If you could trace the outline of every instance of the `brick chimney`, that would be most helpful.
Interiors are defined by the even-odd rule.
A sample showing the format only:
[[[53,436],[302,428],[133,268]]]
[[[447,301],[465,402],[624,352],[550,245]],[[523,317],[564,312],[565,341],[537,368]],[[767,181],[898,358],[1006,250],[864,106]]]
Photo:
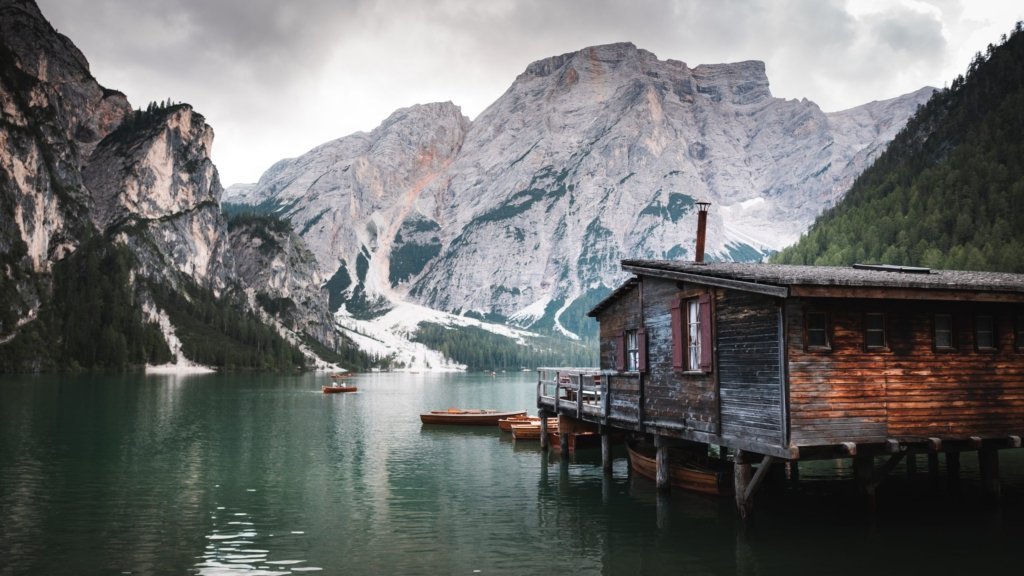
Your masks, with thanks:
[[[698,210],[698,218],[696,244],[694,261],[697,263],[704,263],[705,242],[707,218],[707,212],[711,203],[706,201],[699,201],[696,203]]]

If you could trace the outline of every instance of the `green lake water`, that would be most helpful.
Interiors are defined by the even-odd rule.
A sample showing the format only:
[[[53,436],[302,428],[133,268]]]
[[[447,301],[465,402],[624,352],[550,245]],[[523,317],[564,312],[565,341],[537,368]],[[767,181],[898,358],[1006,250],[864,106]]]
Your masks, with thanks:
[[[599,450],[581,451],[568,461],[541,453],[537,443],[515,443],[496,429],[422,426],[418,413],[453,406],[535,410],[535,372],[511,374],[369,374],[355,377],[358,393],[323,395],[323,375],[83,376],[6,377],[0,380],[0,575],[121,574],[623,574],[745,575],[1024,574],[1024,450],[1001,451],[1003,499],[995,506],[983,502],[974,454],[964,453],[960,483],[929,479],[923,458],[912,480],[900,465],[879,489],[876,513],[867,514],[853,490],[848,461],[805,463],[799,485],[780,481],[759,493],[753,521],[740,525],[731,501],[684,493],[658,496],[651,481],[630,477],[624,451],[618,447],[611,477],[602,474]]]

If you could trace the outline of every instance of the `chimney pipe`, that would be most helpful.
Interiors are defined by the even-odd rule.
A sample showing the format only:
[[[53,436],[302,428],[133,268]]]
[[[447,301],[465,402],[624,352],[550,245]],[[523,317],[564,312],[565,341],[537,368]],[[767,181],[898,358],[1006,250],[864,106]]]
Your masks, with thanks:
[[[695,263],[704,263],[705,239],[706,232],[707,212],[711,203],[706,201],[699,201],[696,203],[698,210],[698,216],[697,233],[695,253]]]

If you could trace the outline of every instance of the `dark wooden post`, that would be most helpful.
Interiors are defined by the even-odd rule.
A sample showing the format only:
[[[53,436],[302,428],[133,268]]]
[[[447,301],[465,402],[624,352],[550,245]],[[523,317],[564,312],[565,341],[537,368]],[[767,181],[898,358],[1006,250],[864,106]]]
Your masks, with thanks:
[[[928,470],[929,478],[933,485],[937,482],[939,471],[939,465],[938,454],[935,452],[928,452]]]
[[[979,465],[982,478],[982,484],[986,497],[997,500],[1001,497],[1001,484],[999,474],[999,454],[996,448],[989,447],[978,450]]]
[[[799,461],[793,460],[786,463],[789,470],[789,477],[790,481],[794,484],[798,484],[800,475],[799,470]]]
[[[916,474],[917,465],[916,454],[906,453],[906,471],[908,479],[913,479]]]
[[[752,468],[749,460],[750,456],[744,450],[736,449],[734,455],[734,487],[737,510],[742,519],[746,519],[752,508],[752,502],[747,496],[747,489],[752,477]]]
[[[612,472],[611,441],[611,434],[606,426],[602,426],[600,430],[601,438],[601,450],[602,466],[603,472],[606,476],[610,476]]]
[[[540,446],[542,451],[546,451],[548,447],[548,427],[547,420],[550,415],[550,413],[545,410],[539,410],[538,412],[540,419]]]
[[[663,492],[670,490],[669,450],[669,441],[660,435],[655,435],[656,459],[656,486],[658,490]]]
[[[570,456],[570,443],[569,441],[571,433],[563,430],[561,417],[560,416],[559,427],[559,437],[561,457],[563,461],[567,461]]]
[[[960,455],[959,451],[947,451],[945,455],[948,482],[955,487],[959,483],[960,469]]]
[[[873,456],[865,454],[859,454],[853,457],[853,465],[855,478],[857,483],[858,491],[863,499],[869,512],[874,512],[875,508],[875,492],[876,485],[874,481],[874,460]]]

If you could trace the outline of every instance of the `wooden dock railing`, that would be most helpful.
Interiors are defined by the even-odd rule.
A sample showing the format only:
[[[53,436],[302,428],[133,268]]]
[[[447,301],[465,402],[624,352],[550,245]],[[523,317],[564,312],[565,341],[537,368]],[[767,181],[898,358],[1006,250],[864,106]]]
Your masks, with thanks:
[[[554,413],[574,414],[577,419],[606,419],[608,415],[608,376],[616,372],[592,368],[538,368],[537,407],[547,409]]]

